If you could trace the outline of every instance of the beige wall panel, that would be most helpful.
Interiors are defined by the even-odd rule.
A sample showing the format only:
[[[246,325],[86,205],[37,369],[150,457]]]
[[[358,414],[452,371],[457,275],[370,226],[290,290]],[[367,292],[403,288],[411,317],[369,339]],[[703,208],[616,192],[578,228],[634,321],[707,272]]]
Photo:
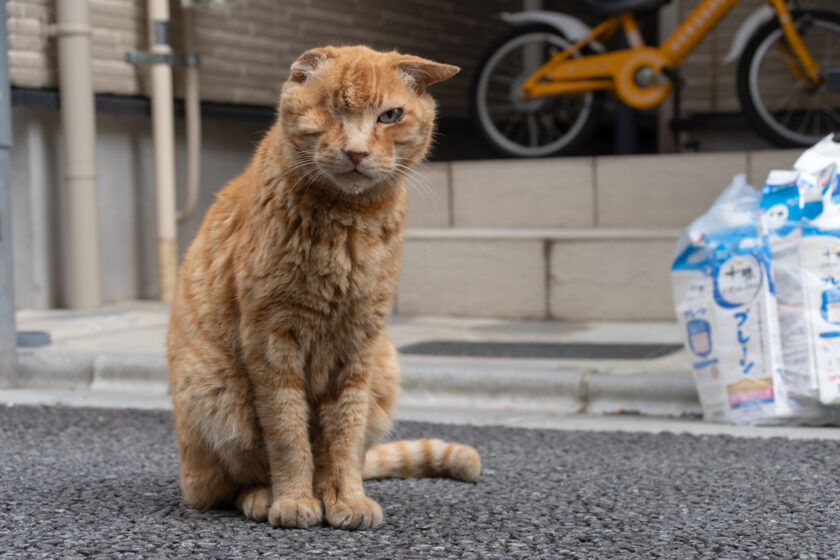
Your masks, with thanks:
[[[402,268],[397,295],[397,313],[407,315],[438,315],[504,317],[509,318],[544,318],[546,314],[546,266],[543,240],[443,239],[434,240],[412,238],[409,234],[404,248]]]
[[[552,318],[564,320],[674,320],[669,270],[675,241],[626,241],[618,240],[602,241],[556,242],[552,244],[550,262],[550,312]]]
[[[704,213],[721,192],[729,185],[734,175],[748,172],[747,156],[745,152],[735,153],[719,153],[597,158],[596,162],[598,227],[669,227],[682,228]]]

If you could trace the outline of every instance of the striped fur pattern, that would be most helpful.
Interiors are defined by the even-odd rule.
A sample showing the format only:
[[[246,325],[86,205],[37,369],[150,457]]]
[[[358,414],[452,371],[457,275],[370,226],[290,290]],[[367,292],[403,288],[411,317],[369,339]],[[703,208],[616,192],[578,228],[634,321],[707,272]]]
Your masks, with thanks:
[[[480,457],[475,449],[467,445],[449,442],[438,439],[406,440],[386,443],[377,445],[367,451],[364,461],[363,479],[373,479],[394,477],[407,478],[430,477],[445,477],[465,481],[472,481],[478,477],[481,467]]]
[[[363,494],[362,477],[367,476],[447,476],[470,481],[479,475],[480,461],[474,449],[431,439],[374,446],[389,431],[401,377],[395,350],[385,335],[385,322],[397,284],[406,209],[405,181],[429,150],[436,108],[425,87],[456,74],[457,68],[394,52],[380,53],[361,46],[309,50],[296,60],[281,94],[277,121],[261,142],[248,167],[221,190],[185,256],[171,312],[167,348],[176,433],[179,445],[181,486],[188,505],[201,509],[228,504],[237,506],[248,517],[284,527],[308,527],[325,521],[336,528],[361,529],[376,526],[382,519],[381,507]]]

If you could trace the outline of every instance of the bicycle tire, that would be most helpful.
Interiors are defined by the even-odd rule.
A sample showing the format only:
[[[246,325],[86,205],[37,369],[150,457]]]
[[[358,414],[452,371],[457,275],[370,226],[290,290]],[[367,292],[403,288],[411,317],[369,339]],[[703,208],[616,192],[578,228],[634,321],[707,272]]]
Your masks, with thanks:
[[[598,123],[603,103],[603,92],[591,92],[584,96],[587,109],[584,116],[576,118],[568,133],[555,140],[536,148],[519,145],[511,139],[504,140],[504,134],[494,126],[487,107],[487,90],[491,72],[494,68],[490,66],[509,46],[530,36],[540,35],[549,37],[559,45],[570,45],[570,41],[553,27],[541,24],[534,24],[517,27],[504,34],[487,49],[473,75],[470,91],[470,103],[473,121],[486,142],[500,155],[508,157],[547,157],[575,153],[585,141],[590,138]],[[533,105],[555,103],[559,99],[571,96],[553,96],[539,99]],[[510,104],[513,113],[527,115],[528,111],[518,110],[511,97]]]
[[[742,110],[748,121],[759,134],[778,147],[797,147],[810,146],[830,132],[808,135],[789,130],[785,124],[775,120],[771,112],[760,100],[761,93],[757,89],[757,75],[758,69],[753,67],[756,63],[760,64],[761,60],[755,61],[756,55],[764,55],[781,32],[781,25],[776,18],[759,28],[747,44],[739,62],[737,73],[737,92]],[[836,29],[840,38],[840,14],[826,11],[808,10],[810,11],[795,11],[791,14],[795,22],[800,23],[804,17],[812,17],[812,25],[821,25],[827,28]],[[835,131],[840,129],[840,123],[838,123]]]

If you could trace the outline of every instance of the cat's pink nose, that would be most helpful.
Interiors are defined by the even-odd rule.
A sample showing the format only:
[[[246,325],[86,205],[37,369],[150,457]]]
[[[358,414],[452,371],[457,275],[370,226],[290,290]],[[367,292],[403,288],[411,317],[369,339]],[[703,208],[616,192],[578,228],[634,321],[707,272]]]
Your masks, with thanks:
[[[358,166],[363,159],[369,155],[369,152],[361,152],[349,151],[345,150],[345,152],[352,162],[353,162],[354,166]]]

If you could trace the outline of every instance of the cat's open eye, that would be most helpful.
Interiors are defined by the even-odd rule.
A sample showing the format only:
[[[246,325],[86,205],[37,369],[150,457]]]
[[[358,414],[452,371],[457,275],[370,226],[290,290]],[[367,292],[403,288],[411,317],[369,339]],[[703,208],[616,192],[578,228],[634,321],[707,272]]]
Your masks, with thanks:
[[[395,108],[387,111],[381,114],[378,119],[378,122],[383,123],[393,123],[399,121],[403,114],[403,110],[400,108]]]

